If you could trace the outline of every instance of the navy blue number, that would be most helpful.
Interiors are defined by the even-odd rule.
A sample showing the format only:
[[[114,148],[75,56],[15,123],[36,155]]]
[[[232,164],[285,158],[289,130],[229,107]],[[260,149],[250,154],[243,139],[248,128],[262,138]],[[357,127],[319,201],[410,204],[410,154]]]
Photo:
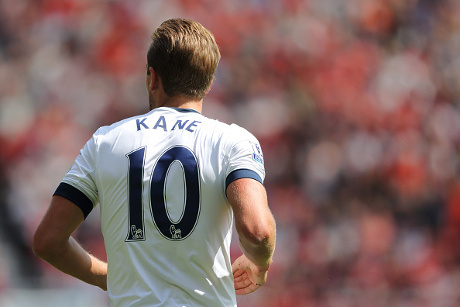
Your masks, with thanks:
[[[142,195],[144,160],[145,148],[141,148],[135,151],[134,151],[127,155],[129,161],[128,184],[129,219],[129,229],[126,241],[134,241],[145,240],[143,214]]]
[[[169,239],[176,240],[187,237],[193,230],[196,224],[199,214],[199,184],[197,163],[194,155],[189,149],[182,147],[173,147],[164,153],[158,161],[154,169],[151,182],[151,195],[152,213],[154,221],[158,229],[163,236]],[[164,194],[164,189],[167,171],[172,163],[177,160],[182,164],[185,176],[185,184],[186,198],[184,211],[182,217],[177,223],[173,223],[168,216]]]
[[[198,168],[197,162],[193,153],[188,149],[184,147],[173,147],[166,151],[159,159],[153,170],[150,185],[150,201],[152,216],[155,224],[159,231],[166,239],[173,240],[181,240],[186,238],[191,234],[197,223],[200,211],[200,192]],[[145,240],[143,219],[142,212],[142,184],[145,148],[141,148],[127,155],[129,162],[129,178],[128,182],[129,192],[129,205],[130,209],[129,222],[130,227],[126,241],[132,241]],[[171,165],[174,161],[179,161],[182,165],[185,177],[185,204],[182,215],[179,221],[173,222],[169,217],[166,204],[167,200],[164,193],[167,173]]]

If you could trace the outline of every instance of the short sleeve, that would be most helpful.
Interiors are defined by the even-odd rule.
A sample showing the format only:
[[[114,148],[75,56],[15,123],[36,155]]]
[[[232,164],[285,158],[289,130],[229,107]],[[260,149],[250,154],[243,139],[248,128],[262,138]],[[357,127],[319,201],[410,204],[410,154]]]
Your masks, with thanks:
[[[71,167],[62,180],[61,184],[59,185],[54,194],[64,197],[68,199],[81,208],[84,214],[85,218],[91,211],[98,202],[98,193],[96,184],[94,179],[95,165],[95,161],[96,143],[94,135],[85,145]]]
[[[265,172],[263,154],[259,141],[250,133],[247,130],[232,124],[232,146],[228,158],[228,164],[226,178],[226,187],[233,181],[242,178],[252,178],[262,183],[265,178]]]

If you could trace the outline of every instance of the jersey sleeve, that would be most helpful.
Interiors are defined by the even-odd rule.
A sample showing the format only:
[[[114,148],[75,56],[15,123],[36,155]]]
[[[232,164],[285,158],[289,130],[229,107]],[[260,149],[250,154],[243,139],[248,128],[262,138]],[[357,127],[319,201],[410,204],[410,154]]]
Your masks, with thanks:
[[[235,180],[242,178],[251,178],[263,183],[265,176],[265,170],[262,150],[259,141],[250,133],[247,130],[232,124],[232,137],[231,148],[228,160],[228,164],[226,178],[226,187]]]
[[[96,184],[94,179],[95,165],[95,159],[96,145],[95,136],[93,136],[85,145],[71,167],[62,180],[55,192],[54,195],[58,195],[66,198],[71,201],[82,210],[85,218],[92,210],[98,202],[98,193]]]

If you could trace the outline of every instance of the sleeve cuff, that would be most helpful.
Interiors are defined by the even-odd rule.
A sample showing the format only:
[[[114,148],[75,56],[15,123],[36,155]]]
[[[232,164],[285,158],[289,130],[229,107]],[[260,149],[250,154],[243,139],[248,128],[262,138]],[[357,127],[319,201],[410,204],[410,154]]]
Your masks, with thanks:
[[[82,192],[73,186],[63,182],[61,182],[53,195],[61,196],[71,201],[82,210],[85,219],[92,210],[94,206],[91,200]]]
[[[255,171],[248,169],[239,169],[232,172],[227,176],[226,181],[226,189],[230,183],[238,179],[245,178],[251,178],[256,180],[263,184],[263,180],[262,179]]]

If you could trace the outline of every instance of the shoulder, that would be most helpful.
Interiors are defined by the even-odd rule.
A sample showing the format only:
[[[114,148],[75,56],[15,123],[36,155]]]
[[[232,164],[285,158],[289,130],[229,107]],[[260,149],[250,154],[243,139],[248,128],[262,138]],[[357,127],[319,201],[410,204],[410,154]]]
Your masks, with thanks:
[[[228,128],[231,134],[235,136],[239,136],[239,138],[245,138],[256,139],[256,137],[250,132],[246,129],[236,124],[230,124]]]
[[[246,129],[234,123],[229,124],[221,121],[203,116],[201,116],[202,121],[204,125],[202,130],[206,131],[207,134],[211,134],[222,142],[222,141],[229,144],[246,140],[256,141],[256,137]]]
[[[252,155],[255,160],[263,164],[263,155],[259,140],[250,132],[246,129],[236,124],[226,125],[225,131],[226,130],[222,137],[227,147],[228,151],[230,155],[239,155],[243,153],[243,152]]]
[[[258,143],[258,141],[256,137],[250,132],[246,129],[236,124],[227,125],[227,126],[225,130],[225,138],[231,143],[247,142],[248,141],[256,143]]]

